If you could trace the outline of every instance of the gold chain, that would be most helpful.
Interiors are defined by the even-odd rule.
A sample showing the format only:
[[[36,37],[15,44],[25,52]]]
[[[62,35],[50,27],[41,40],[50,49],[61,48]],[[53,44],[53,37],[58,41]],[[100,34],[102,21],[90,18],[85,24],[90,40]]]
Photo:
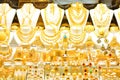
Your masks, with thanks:
[[[28,19],[29,21],[27,25],[30,24],[28,25],[32,24],[32,20],[31,19],[36,11],[36,10],[35,8],[33,12],[32,10],[32,14],[30,10],[31,8],[30,4],[29,7],[28,5],[26,10],[28,11],[25,12],[24,9],[21,9],[21,11],[23,14],[24,15],[22,22],[22,25],[26,25],[25,20]],[[24,14],[25,13],[27,13],[29,14]]]
[[[18,29],[17,34],[20,40],[24,42],[29,42],[33,37],[36,31],[37,30],[33,29],[28,33],[27,34],[22,32],[21,33],[21,29]]]
[[[6,25],[7,27],[7,22],[6,18],[7,14],[11,9],[11,8],[10,6],[6,12],[6,4],[2,4],[2,8],[1,6],[2,12],[1,11],[2,15],[0,15],[0,24],[2,24],[2,18],[3,16],[5,20],[4,21],[3,25]]]
[[[68,9],[68,14],[72,23],[72,25],[80,25],[80,26],[84,24],[86,20],[87,15],[87,11],[83,6],[82,4],[82,7],[76,7],[72,6],[72,7]],[[79,22],[77,22],[74,20],[79,20]],[[81,15],[79,12],[81,12],[82,11]],[[75,14],[75,12],[76,12],[76,13]],[[81,21],[81,19],[82,19],[82,20]]]
[[[105,27],[109,24],[110,16],[110,10],[108,9],[104,9],[106,8],[101,5],[103,4],[100,5],[99,3],[100,8],[98,10],[96,6],[94,13],[94,14],[93,18],[94,16],[94,21],[97,26],[95,27]],[[106,18],[102,15],[106,15],[107,17]],[[100,18],[97,17],[99,16]],[[107,16],[106,14],[107,12]],[[98,13],[99,15],[97,15]],[[100,9],[102,10],[99,10]],[[104,19],[106,20],[103,20]]]
[[[86,32],[82,32],[81,34],[72,34],[70,31],[70,36],[69,41],[74,44],[79,44],[83,42],[85,38],[86,34]]]
[[[41,31],[41,35],[40,36],[42,42],[43,40],[43,43],[47,43],[47,44],[51,45],[56,42],[57,42],[60,37],[60,32],[57,33],[52,36],[47,35],[44,31]]]
[[[59,25],[61,19],[61,9],[59,8],[58,12],[59,11],[59,14],[56,15],[51,13],[52,13],[55,13],[56,12],[53,8],[54,8],[54,5],[53,4],[49,6],[53,6],[53,7],[50,8],[50,10],[52,10],[52,13],[51,12],[47,12],[47,8],[44,10],[44,14],[45,14],[45,21],[46,21],[46,23],[48,26],[49,24],[53,24],[57,26]],[[57,17],[58,20],[56,20],[57,22],[50,21],[48,17],[49,16],[49,14],[52,14],[52,15],[55,16],[50,19],[54,19],[54,17]],[[48,15],[47,13],[49,13]],[[53,27],[52,27],[53,28]]]
[[[119,8],[118,15],[119,21],[120,19],[120,10]]]

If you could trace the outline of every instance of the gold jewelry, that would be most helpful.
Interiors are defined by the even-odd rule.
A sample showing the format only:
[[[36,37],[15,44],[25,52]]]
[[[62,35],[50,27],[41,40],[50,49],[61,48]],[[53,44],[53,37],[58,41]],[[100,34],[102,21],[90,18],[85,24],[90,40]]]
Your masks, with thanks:
[[[0,24],[6,25],[7,27],[7,21],[6,17],[8,13],[12,8],[11,7],[7,8],[6,9],[6,4],[2,4],[2,6],[0,12]],[[4,23],[2,23],[3,17],[4,19]]]
[[[29,24],[30,26],[32,23],[32,18],[34,14],[36,11],[36,9],[32,6],[30,4],[26,5],[28,7],[24,8],[24,6],[21,10],[22,15],[23,14],[22,18],[23,16],[22,25],[24,25],[28,25]],[[27,19],[28,19],[28,24],[25,24],[27,23],[24,21]],[[33,10],[32,11],[32,9],[33,9]]]
[[[94,26],[92,25],[86,25],[84,29],[84,31],[89,32],[95,31],[94,30]]]
[[[83,42],[85,38],[86,34],[86,32],[84,31],[80,34],[72,34],[70,31],[70,36],[69,41],[74,44],[79,44]]]
[[[26,26],[23,27],[19,27],[21,28],[17,30],[17,34],[19,38],[22,42],[29,42],[33,37],[36,31],[36,30],[31,27],[27,27],[29,26],[26,27]],[[26,28],[30,28],[30,30],[26,31],[28,29]]]
[[[119,47],[120,45],[117,41],[117,40],[115,36],[111,39],[113,40],[109,43],[109,46],[115,48],[115,47]]]
[[[8,42],[10,34],[9,30],[6,28],[6,26],[0,24],[0,40],[1,44],[3,42]]]
[[[94,17],[94,21],[96,25],[96,27],[105,27],[109,24],[110,16],[110,10],[105,6],[103,5],[105,4],[97,4],[99,5],[95,8],[94,12],[94,16],[92,17]]]
[[[104,32],[102,28],[100,28],[100,32],[95,32],[97,31],[94,32],[97,37],[100,38],[96,41],[99,43],[101,43],[101,40],[100,39],[103,38],[104,38],[104,42],[107,43],[108,41],[106,37],[107,37],[109,32]]]
[[[89,47],[93,47],[95,43],[93,42],[91,36],[88,36],[88,38],[86,42],[85,43],[86,47],[88,48]]]
[[[36,37],[33,43],[31,44],[34,46],[39,46],[44,47],[44,46],[40,38],[40,36],[36,36]]]
[[[47,8],[44,10],[44,14],[45,14],[45,20],[47,25],[50,25],[51,24],[55,25],[55,26],[58,26],[62,17],[61,18],[62,10],[60,8],[56,10],[55,9],[59,7],[57,7],[55,8],[54,4],[50,4],[50,7],[49,8]],[[55,9],[54,8],[55,8]],[[48,13],[49,13],[49,14]]]
[[[118,17],[120,21],[120,9],[118,9]]]
[[[112,26],[114,27],[110,27],[110,31],[113,32],[118,32],[118,30],[119,30],[117,26]]]
[[[6,59],[10,57],[12,53],[12,48],[11,47],[6,44],[8,43],[3,43],[1,44],[0,45],[0,55],[1,55]]]
[[[60,37],[60,32],[56,33],[52,36],[47,35],[45,32],[46,31],[41,31],[41,33],[40,38],[44,45],[44,43],[45,43],[49,45],[51,45],[57,42]]]
[[[71,21],[72,25],[76,26],[80,26],[84,25],[85,22],[87,17],[87,10],[84,8],[82,3],[78,4],[80,3],[76,3],[76,6],[71,6],[68,10],[68,14]]]
[[[14,60],[17,61],[22,61],[23,59],[23,53],[21,52],[22,50],[21,49],[23,48],[19,47],[16,49],[16,51],[14,56]]]

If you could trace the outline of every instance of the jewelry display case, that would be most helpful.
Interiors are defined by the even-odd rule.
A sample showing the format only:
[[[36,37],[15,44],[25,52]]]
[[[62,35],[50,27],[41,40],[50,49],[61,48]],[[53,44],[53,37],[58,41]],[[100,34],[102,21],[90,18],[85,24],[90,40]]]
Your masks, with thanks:
[[[93,0],[89,1],[85,0],[31,0],[18,0],[17,8],[11,7],[11,3],[9,3],[9,0],[7,0],[0,3],[0,80],[120,80],[120,37],[119,39],[120,33],[119,29],[120,25],[120,7],[113,8],[106,4],[107,1],[99,0]],[[94,7],[84,6],[87,4],[94,5]],[[113,1],[111,0],[111,4]]]

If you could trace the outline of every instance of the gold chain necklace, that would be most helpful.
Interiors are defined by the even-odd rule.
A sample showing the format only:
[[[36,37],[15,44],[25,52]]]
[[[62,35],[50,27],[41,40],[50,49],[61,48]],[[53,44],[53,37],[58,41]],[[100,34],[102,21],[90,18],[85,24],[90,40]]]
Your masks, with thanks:
[[[81,8],[77,7],[79,8],[75,7],[72,7],[68,9],[68,14],[70,19],[72,23],[72,25],[83,25],[85,23],[87,15],[87,10],[83,7]],[[76,12],[76,13],[75,14],[75,12]],[[80,13],[79,14],[79,12],[80,12]],[[76,22],[76,20],[77,20],[77,21]]]
[[[53,7],[50,8],[50,10],[52,10],[52,13],[51,13],[51,11],[50,12],[47,11],[48,9],[47,8],[44,10],[44,14],[45,14],[45,21],[46,21],[46,23],[48,26],[49,24],[53,24],[55,25],[58,26],[60,22],[61,19],[61,15],[62,13],[61,13],[61,9],[59,8],[58,11],[57,11],[59,14],[56,14],[56,15],[55,14],[52,14],[53,13],[57,12],[53,9],[54,8],[54,5],[53,4],[49,6],[53,6]],[[55,19],[55,16],[57,19],[56,22],[50,20],[50,19]],[[52,14],[52,16],[49,15]],[[49,19],[49,17],[52,17]],[[48,15],[47,13],[49,13]]]
[[[105,27],[109,24],[110,16],[110,10],[108,9],[103,9],[106,7],[99,7],[101,8],[96,8],[94,12],[94,16],[92,17],[94,17],[94,21],[98,28],[99,27]],[[101,6],[102,6],[102,5],[101,4]],[[100,9],[101,9],[101,10],[100,11]],[[99,18],[98,19],[98,17],[99,17]]]
[[[10,6],[6,12],[6,4],[2,4],[2,8],[1,6],[2,11],[0,13],[2,13],[0,16],[0,24],[6,25],[7,27],[7,19],[6,18],[7,14],[11,9],[11,8]],[[2,23],[2,18],[3,20],[2,16],[3,18],[4,16],[4,23]]]
[[[21,33],[21,29],[18,29],[17,34],[20,40],[24,42],[29,42],[33,37],[36,31],[37,30],[33,29],[28,33],[27,34],[22,32]]]
[[[31,9],[30,5],[26,7],[28,8],[26,9],[22,8],[24,9],[21,9],[21,13],[22,12],[24,16],[23,15],[22,25],[28,25],[32,24],[32,19],[31,19],[36,11],[35,7],[34,9],[31,13]],[[26,24],[25,20],[28,19],[28,24]],[[26,11],[27,10],[27,13]]]
[[[120,10],[119,8],[118,15],[119,21],[120,19]]]
[[[56,42],[57,42],[60,37],[60,32],[57,33],[52,36],[47,35],[44,31],[41,31],[41,35],[40,36],[41,40],[43,43],[47,43],[47,44],[51,45]]]
[[[82,32],[81,34],[72,34],[70,31],[70,36],[69,41],[74,44],[79,44],[83,42],[85,38],[86,34],[86,32]]]

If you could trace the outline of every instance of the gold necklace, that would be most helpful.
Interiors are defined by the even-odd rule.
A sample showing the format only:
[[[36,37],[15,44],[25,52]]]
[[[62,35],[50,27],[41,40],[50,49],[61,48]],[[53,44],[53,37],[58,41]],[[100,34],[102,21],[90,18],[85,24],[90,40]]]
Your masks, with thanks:
[[[54,9],[55,7],[53,3],[52,5],[49,6],[51,6],[49,10],[53,10],[49,12],[48,11],[47,7],[44,11],[46,24],[49,25],[49,24],[53,24],[57,26],[58,26],[62,17],[61,16],[62,12],[60,8],[59,8],[57,12],[60,13],[55,15],[55,11],[56,12]],[[56,22],[49,20],[51,19],[55,19],[56,21]],[[49,15],[52,13],[52,16]],[[57,20],[55,18],[56,16]],[[50,19],[48,18],[51,17]],[[47,14],[48,13],[50,14]],[[54,14],[53,15],[53,13],[54,13]]]
[[[35,7],[34,9],[31,13],[31,9],[30,5],[27,5],[27,9],[23,9],[25,8],[21,9],[21,13],[22,12],[24,16],[23,15],[22,25],[28,25],[32,24],[32,19],[31,19],[36,11]],[[25,20],[28,19],[28,24],[26,24]],[[26,12],[26,10],[27,10],[27,11]]]
[[[22,30],[20,29],[17,30],[17,35],[21,41],[25,42],[29,42],[33,37],[36,31],[37,30],[33,29],[28,33],[24,33],[20,31]]]
[[[119,8],[118,15],[119,21],[120,19],[120,10]]]
[[[80,7],[78,6],[76,7],[72,6],[72,7],[68,9],[68,14],[70,19],[72,23],[72,25],[79,25],[79,26],[84,24],[86,20],[87,15],[87,11],[83,6],[82,4],[82,8],[80,5]],[[77,21],[76,22],[76,20],[77,20]]]
[[[7,19],[6,18],[7,14],[11,9],[11,8],[10,6],[6,12],[6,4],[2,4],[1,10],[2,9],[1,13],[2,13],[0,16],[0,24],[6,25],[7,27]],[[4,16],[4,23],[2,23],[2,18],[3,20],[2,16],[3,18]]]
[[[100,7],[98,8],[97,6],[94,11],[94,15],[93,18],[94,16],[94,21],[97,26],[95,27],[105,27],[109,24],[110,16],[110,10],[109,9],[105,9],[105,7],[99,4]],[[107,14],[107,15],[106,16],[106,14]],[[98,19],[98,17],[99,17],[99,18]]]
[[[72,34],[70,31],[70,36],[69,41],[74,44],[79,44],[83,42],[85,38],[86,34],[86,32],[82,32],[81,34]]]
[[[50,45],[51,45],[56,42],[57,42],[60,37],[60,32],[57,33],[52,36],[47,35],[44,31],[41,31],[41,33],[40,38],[44,45],[44,43],[46,43]]]

